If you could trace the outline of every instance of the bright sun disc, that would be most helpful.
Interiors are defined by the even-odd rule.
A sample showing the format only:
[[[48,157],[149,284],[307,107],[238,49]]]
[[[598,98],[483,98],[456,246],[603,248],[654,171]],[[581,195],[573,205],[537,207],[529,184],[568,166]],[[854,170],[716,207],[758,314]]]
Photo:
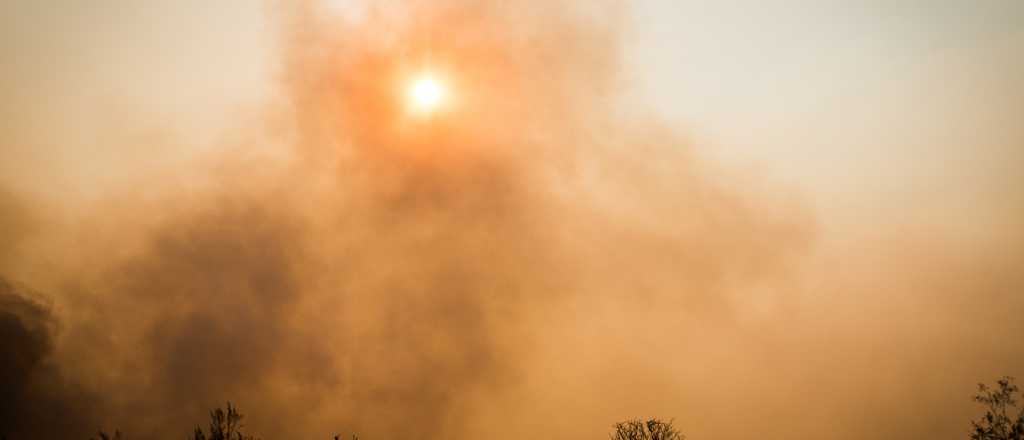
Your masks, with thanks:
[[[435,79],[429,76],[425,76],[415,80],[410,88],[409,93],[412,106],[421,111],[430,111],[436,109],[441,103],[444,97],[444,87]]]

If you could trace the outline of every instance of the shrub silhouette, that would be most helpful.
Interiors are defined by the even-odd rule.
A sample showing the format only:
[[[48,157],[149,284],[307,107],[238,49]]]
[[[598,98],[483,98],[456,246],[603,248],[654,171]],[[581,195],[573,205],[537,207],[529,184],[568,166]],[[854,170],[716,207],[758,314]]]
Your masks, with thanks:
[[[216,408],[210,411],[210,419],[208,433],[204,432],[201,427],[196,427],[190,440],[258,440],[258,437],[241,433],[243,427],[242,420],[244,416],[228,401],[226,409]],[[122,432],[116,430],[112,436],[101,430],[97,433],[98,437],[93,437],[89,440],[123,440]],[[350,439],[354,440],[360,440],[354,433]],[[333,440],[340,440],[340,436],[335,435]],[[6,437],[0,436],[0,440],[7,440]]]
[[[213,409],[210,413],[209,436],[203,432],[201,428],[197,426],[194,432],[193,440],[257,440],[257,437],[245,435],[241,432],[243,426],[241,422],[243,417],[238,411],[236,407],[234,407],[228,402],[226,411],[220,408]]]
[[[1013,383],[1014,379],[1010,377],[1003,377],[997,381],[997,389],[991,388],[984,384],[978,384],[978,394],[973,397],[975,401],[988,407],[985,414],[980,420],[972,421],[973,431],[970,437],[973,440],[1024,440],[1024,408],[1014,413],[1016,409],[1016,398],[1019,388]]]
[[[637,419],[628,420],[614,424],[615,432],[609,436],[613,440],[683,440],[685,437],[672,425],[673,421],[664,422],[655,418],[644,421]]]

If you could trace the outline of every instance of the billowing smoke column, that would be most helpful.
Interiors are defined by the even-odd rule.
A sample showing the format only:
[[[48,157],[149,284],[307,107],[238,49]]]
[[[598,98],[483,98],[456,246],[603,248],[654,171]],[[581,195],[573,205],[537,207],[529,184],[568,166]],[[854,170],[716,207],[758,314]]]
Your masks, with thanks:
[[[97,394],[88,428],[117,427],[140,438],[176,438],[211,407],[230,398],[247,412],[250,428],[267,436],[324,436],[335,430],[354,430],[373,438],[454,438],[511,428],[479,424],[511,404],[527,412],[538,409],[506,392],[531,386],[555,386],[547,362],[592,370],[595,359],[552,359],[606,343],[594,327],[577,335],[576,322],[599,310],[615,312],[597,321],[683,320],[687,314],[729,307],[707,291],[727,277],[772,277],[804,233],[791,219],[757,220],[742,199],[698,176],[683,145],[647,127],[615,119],[616,61],[613,19],[582,15],[562,3],[524,8],[486,2],[415,3],[400,9],[370,9],[365,17],[341,26],[313,6],[278,11],[286,20],[283,77],[288,100],[288,164],[233,164],[230,157],[217,160],[210,187],[189,191],[163,189],[143,202],[127,196],[104,207],[80,234],[99,237],[94,242],[52,251],[71,262],[52,273],[64,318],[56,354],[51,352],[51,330],[37,336],[31,328],[54,319],[48,315],[33,318],[15,338],[37,345],[30,350],[34,365],[54,361],[70,379]],[[407,114],[401,94],[406,83],[423,68],[442,74],[452,91],[451,108],[428,119]],[[645,305],[671,298],[668,316],[653,317]],[[599,419],[588,430],[602,431],[611,420]]]

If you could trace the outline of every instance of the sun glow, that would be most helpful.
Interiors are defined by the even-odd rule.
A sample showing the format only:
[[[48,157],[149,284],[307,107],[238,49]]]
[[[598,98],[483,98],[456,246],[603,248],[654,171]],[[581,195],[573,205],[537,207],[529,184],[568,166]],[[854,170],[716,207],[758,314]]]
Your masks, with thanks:
[[[410,106],[415,110],[422,112],[432,112],[442,105],[445,98],[446,92],[443,84],[431,75],[424,75],[415,79],[411,84],[408,91],[408,97]]]

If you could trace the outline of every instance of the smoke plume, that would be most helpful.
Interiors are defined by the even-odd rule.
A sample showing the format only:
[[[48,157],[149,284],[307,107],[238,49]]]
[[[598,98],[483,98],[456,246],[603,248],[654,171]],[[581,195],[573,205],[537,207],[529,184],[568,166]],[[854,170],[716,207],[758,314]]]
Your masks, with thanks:
[[[906,271],[880,273],[864,256],[815,250],[818,231],[813,213],[795,195],[753,178],[729,176],[694,157],[684,137],[623,103],[619,53],[623,6],[541,2],[528,6],[498,2],[409,2],[396,6],[366,6],[347,18],[323,4],[274,5],[277,95],[256,112],[259,122],[235,131],[219,150],[125,178],[129,184],[94,195],[25,193],[0,197],[0,303],[3,355],[1,431],[15,438],[84,438],[99,428],[119,428],[132,438],[181,439],[210,409],[230,399],[246,414],[246,429],[267,438],[322,438],[351,430],[366,438],[598,438],[616,421],[635,416],[673,417],[691,438],[802,437],[856,438],[902,431],[858,384],[875,382],[901,390],[884,396],[910,397],[909,384],[956,383],[951,395],[969,394],[971,382],[992,376],[983,362],[953,372],[938,366],[968,349],[972,340],[931,343],[958,314],[922,316],[911,311],[931,300],[957,306],[976,285],[956,274],[990,271],[980,288],[985,299],[1011,303],[985,316],[1021,311],[1020,278],[1007,262],[1020,261],[1020,245],[1005,254],[943,259],[913,243],[886,262],[906,264]],[[402,94],[409,78],[426,69],[446,79],[452,91],[451,106],[429,117],[408,114]],[[878,314],[903,313],[910,322],[864,320],[865,306]],[[888,307],[874,305],[881,294],[861,294],[874,288],[899,293]],[[14,280],[46,293],[53,305],[29,298]],[[1000,364],[1021,366],[1019,341],[1008,353]],[[896,353],[903,344],[923,350],[914,355]],[[127,156],[110,173],[136,166]],[[136,140],[108,148],[136,149]],[[1006,330],[995,325],[973,336]],[[996,350],[982,342],[977,355]]]

